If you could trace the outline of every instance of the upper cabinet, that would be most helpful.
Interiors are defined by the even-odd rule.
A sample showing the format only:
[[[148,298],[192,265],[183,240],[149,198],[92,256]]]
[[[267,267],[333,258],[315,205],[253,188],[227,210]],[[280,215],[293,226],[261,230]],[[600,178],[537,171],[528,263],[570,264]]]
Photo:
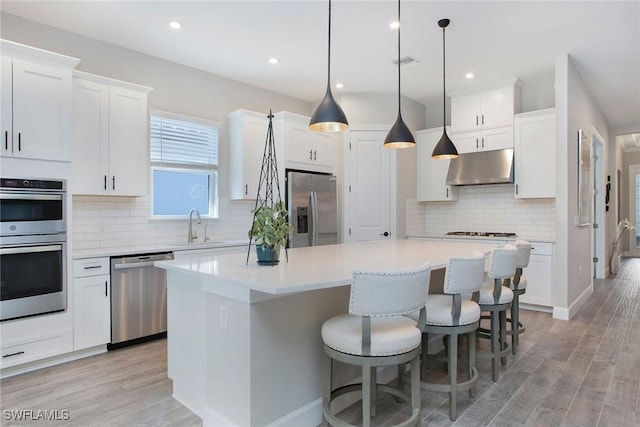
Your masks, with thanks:
[[[229,194],[231,200],[255,200],[257,195],[259,180],[262,167],[262,162],[266,140],[269,120],[266,114],[243,110],[237,110],[228,114],[229,134]],[[276,158],[282,154],[281,144],[276,138]]]
[[[60,161],[71,161],[71,146],[72,70],[79,63],[78,59],[41,50],[1,39],[2,56],[1,61],[1,125],[2,139],[0,155],[6,157]]]
[[[474,131],[513,125],[514,114],[518,113],[520,108],[520,93],[521,81],[517,79],[513,79],[483,86],[478,88],[450,93],[451,101],[451,130],[453,134],[464,132]]]
[[[515,147],[514,154],[515,166],[514,170],[515,192],[515,198],[551,198],[555,197],[556,158],[555,153],[556,148],[555,139],[555,108],[547,109],[519,114],[515,116]]]
[[[334,173],[335,149],[338,133],[320,133],[309,130],[309,124],[310,118],[302,115],[286,112],[280,112],[275,115],[274,124],[274,130],[277,139],[283,140],[285,148],[286,168],[329,173]]]
[[[513,148],[514,142],[513,126],[502,127],[455,134],[451,134],[451,138],[460,154],[479,151],[485,151],[502,149],[507,148]]]
[[[148,194],[149,168],[149,152],[147,96],[151,88],[84,73],[75,72],[73,82],[73,178],[72,193],[90,195],[142,196]]]
[[[442,135],[442,128],[423,130],[416,132],[417,140],[417,201],[454,201],[458,200],[458,191],[456,187],[446,185],[446,179],[449,167],[450,160],[436,159],[432,159],[431,155],[435,146],[439,141]]]

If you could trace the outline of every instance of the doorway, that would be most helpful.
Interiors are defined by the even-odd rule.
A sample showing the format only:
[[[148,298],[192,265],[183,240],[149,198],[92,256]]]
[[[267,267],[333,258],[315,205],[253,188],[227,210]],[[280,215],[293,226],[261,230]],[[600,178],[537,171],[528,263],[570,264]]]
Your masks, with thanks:
[[[606,277],[606,270],[607,264],[605,238],[605,170],[604,165],[606,164],[605,153],[605,141],[596,130],[592,126],[591,135],[593,159],[593,209],[592,216],[593,220],[592,237],[593,277],[602,279]]]
[[[635,230],[628,231],[629,239],[628,251],[630,256],[636,257],[640,257],[640,165],[629,165],[629,221],[635,226]]]

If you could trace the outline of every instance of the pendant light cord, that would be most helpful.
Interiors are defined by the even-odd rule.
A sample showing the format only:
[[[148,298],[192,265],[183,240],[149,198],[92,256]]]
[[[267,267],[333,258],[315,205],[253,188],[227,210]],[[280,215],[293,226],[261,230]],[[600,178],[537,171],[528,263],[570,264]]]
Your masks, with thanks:
[[[401,73],[400,68],[401,70],[400,59],[400,48],[401,44],[400,40],[401,24],[400,17],[401,19],[400,6],[400,0],[398,0],[398,38],[397,36],[398,44],[398,111],[399,117],[401,114]]]
[[[328,58],[327,65],[328,63],[327,80],[327,89],[330,90],[330,81],[331,59],[331,0],[329,0],[329,4],[328,11],[329,14],[328,19]]]
[[[443,32],[443,130],[446,135],[446,87],[445,78],[446,74],[445,65],[446,64],[445,59],[445,30],[446,26],[442,26]]]

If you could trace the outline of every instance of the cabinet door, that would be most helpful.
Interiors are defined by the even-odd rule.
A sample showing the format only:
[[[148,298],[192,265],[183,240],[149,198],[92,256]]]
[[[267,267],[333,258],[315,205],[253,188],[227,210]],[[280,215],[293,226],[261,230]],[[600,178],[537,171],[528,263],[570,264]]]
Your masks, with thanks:
[[[506,127],[488,129],[481,132],[480,140],[479,149],[485,151],[502,149],[514,147],[513,136],[513,126]]]
[[[457,150],[459,154],[466,153],[475,152],[480,150],[480,141],[481,135],[477,132],[467,132],[465,133],[452,135],[450,136],[455,145]]]
[[[528,267],[523,270],[523,274],[527,279],[527,290],[520,298],[521,303],[526,303],[544,306],[552,306],[551,298],[552,280],[552,257],[544,255],[536,255],[532,254],[529,263]]]
[[[84,277],[74,279],[74,350],[77,350],[107,343],[110,341],[110,275],[100,275],[98,276]]]
[[[246,111],[235,111],[229,115],[230,171],[230,199],[235,200],[256,200],[268,127],[268,120],[265,115]]]
[[[480,127],[480,117],[482,106],[482,97],[480,93],[472,94],[454,97],[451,98],[451,132],[457,132],[475,130]]]
[[[435,146],[442,136],[442,130],[428,133],[418,133],[417,138],[417,201],[453,201],[458,200],[457,189],[450,186],[446,185],[446,178],[449,168],[450,160],[431,159],[431,154]]]
[[[141,196],[148,193],[149,165],[149,149],[148,128],[147,95],[139,92],[127,89],[111,86],[110,91],[109,112],[109,170],[107,186],[112,195]]]
[[[103,84],[77,79],[73,79],[73,158],[72,165],[73,177],[72,194],[89,194],[98,195],[107,193],[108,155],[109,129],[109,87]]]
[[[329,133],[322,133],[312,132],[307,130],[309,133],[309,138],[311,142],[311,146],[313,151],[313,162],[320,166],[333,167],[335,142],[335,134]]]
[[[514,90],[513,86],[499,88],[489,89],[482,92],[482,108],[480,118],[480,125],[484,128],[500,127],[513,125],[514,113]]]
[[[1,122],[0,126],[1,132],[1,144],[0,155],[11,157],[12,155],[12,141],[13,137],[12,122],[12,58],[2,56],[1,59],[1,69],[0,73],[1,85],[0,89],[1,91],[0,118]]]
[[[286,149],[287,153],[286,157],[288,162],[294,162],[310,164],[314,164],[314,157],[313,146],[311,142],[313,136],[314,142],[318,141],[320,137],[315,133],[310,132],[307,124],[292,122],[287,120],[286,125]]]
[[[555,112],[551,111],[545,114],[532,116],[516,116],[515,123],[515,198],[555,198]]]
[[[71,161],[71,128],[72,78],[70,69],[59,68],[13,59],[13,123],[14,157],[48,160]]]

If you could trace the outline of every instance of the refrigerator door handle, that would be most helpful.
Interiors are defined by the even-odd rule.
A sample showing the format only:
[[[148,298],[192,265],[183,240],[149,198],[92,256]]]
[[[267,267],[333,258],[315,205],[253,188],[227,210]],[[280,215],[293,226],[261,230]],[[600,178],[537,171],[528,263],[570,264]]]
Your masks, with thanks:
[[[318,242],[317,219],[317,195],[315,191],[310,191],[309,196],[309,246],[317,246]]]

